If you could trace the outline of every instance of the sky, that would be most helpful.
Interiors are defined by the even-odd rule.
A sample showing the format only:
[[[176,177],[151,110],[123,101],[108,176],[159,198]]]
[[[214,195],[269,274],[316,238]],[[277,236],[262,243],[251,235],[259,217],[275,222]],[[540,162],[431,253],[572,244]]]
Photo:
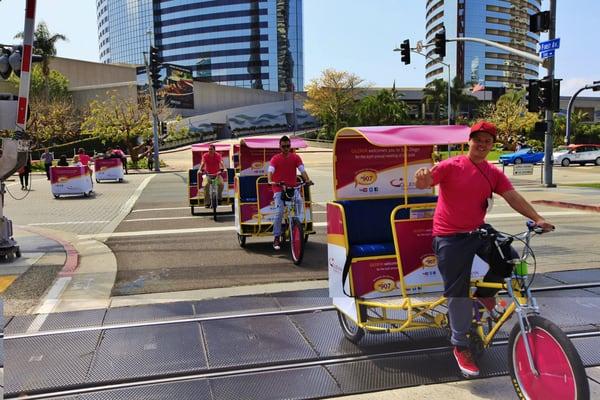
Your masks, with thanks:
[[[395,80],[397,87],[421,87],[425,84],[424,58],[413,54],[411,65],[404,65],[400,60],[400,53],[392,51],[405,39],[410,39],[412,45],[425,37],[425,0],[304,0],[304,52],[305,84],[318,77],[324,69],[331,68],[352,72],[371,85],[378,87],[390,87]],[[597,43],[600,20],[600,0],[557,0],[557,37],[561,37],[561,47],[557,51],[555,76],[562,79],[561,95],[570,95],[584,85],[600,79],[600,48]],[[95,0],[38,0],[36,22],[45,21],[52,33],[61,33],[68,38],[68,42],[59,42],[57,46],[58,56],[98,62],[97,24]],[[0,44],[15,44],[14,34],[23,30],[25,0],[0,0],[0,15],[1,21]],[[582,95],[600,95],[600,92],[585,91]],[[548,9],[547,0],[543,0],[543,9]],[[542,40],[548,39],[544,34]]]

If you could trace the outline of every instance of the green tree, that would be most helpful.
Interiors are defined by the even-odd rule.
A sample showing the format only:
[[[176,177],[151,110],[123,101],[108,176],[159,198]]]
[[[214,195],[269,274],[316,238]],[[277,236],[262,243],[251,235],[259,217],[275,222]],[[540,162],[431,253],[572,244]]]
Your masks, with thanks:
[[[401,95],[395,89],[389,90],[383,89],[375,95],[367,96],[360,100],[356,109],[357,120],[357,125],[366,126],[373,126],[396,125],[400,124],[408,119],[408,107],[405,102],[400,99]]]
[[[138,101],[120,97],[115,91],[108,92],[105,99],[98,99],[94,100],[90,103],[88,111],[81,126],[82,132],[106,140],[125,143],[133,163],[137,163],[139,156],[138,152],[139,148],[137,142],[138,137],[149,138],[152,133],[152,121],[150,100],[148,96],[142,98]]]
[[[441,105],[447,101],[447,82],[442,79],[435,79],[435,80],[427,84],[423,92],[424,95],[423,98],[427,106],[434,105],[434,119],[436,124],[439,125],[441,118],[440,113]]]
[[[47,80],[50,75],[49,61],[49,57],[56,56],[57,53],[56,48],[56,43],[60,40],[64,41],[68,40],[63,34],[51,34],[45,22],[41,21],[37,26],[34,32],[33,49],[34,54],[42,55],[42,60],[41,64],[43,77]],[[23,31],[14,36],[17,38],[23,38]],[[49,93],[49,88],[47,88],[47,89]]]
[[[321,121],[327,134],[331,137],[342,127],[346,125],[352,120],[355,104],[360,94],[362,94],[364,87],[359,87],[364,81],[359,77],[351,73],[343,71],[337,71],[333,69],[328,69],[323,71],[319,78],[311,80],[306,87],[308,97],[304,105],[306,110]]]
[[[539,114],[528,112],[525,102],[525,90],[518,91],[510,91],[501,96],[495,104],[490,104],[483,108],[482,113],[483,117],[495,123],[498,130],[498,136],[497,141],[508,145],[514,145],[518,140],[518,136],[523,133],[532,131],[535,123],[539,121]]]
[[[63,143],[76,140],[80,137],[80,127],[82,120],[82,114],[74,108],[72,101],[68,98],[56,99],[48,102],[40,98],[32,98],[30,104],[31,113],[29,116],[27,124],[27,130],[30,134],[33,141],[39,145],[49,145],[55,143]]]
[[[461,109],[460,105],[475,104],[479,101],[475,96],[470,95],[466,90],[467,88],[463,82],[459,77],[454,77],[450,90],[452,113],[456,121],[459,116],[459,110]]]
[[[30,84],[30,99],[43,99],[47,101],[51,101],[55,99],[61,100],[71,98],[68,89],[69,82],[66,77],[56,70],[51,70],[47,77],[44,76],[42,72],[42,66],[38,65],[34,65],[32,69]],[[8,81],[18,87],[21,79],[12,73]]]

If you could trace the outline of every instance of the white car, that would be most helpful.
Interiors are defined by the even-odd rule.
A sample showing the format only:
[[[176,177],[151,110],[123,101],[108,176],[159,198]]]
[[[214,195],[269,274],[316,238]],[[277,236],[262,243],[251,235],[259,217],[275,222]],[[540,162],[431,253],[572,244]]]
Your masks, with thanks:
[[[596,144],[579,144],[577,145],[571,145],[566,148],[560,149],[553,153],[553,164],[566,167],[572,164],[584,165],[587,163],[593,163],[596,165],[600,166],[600,145]]]

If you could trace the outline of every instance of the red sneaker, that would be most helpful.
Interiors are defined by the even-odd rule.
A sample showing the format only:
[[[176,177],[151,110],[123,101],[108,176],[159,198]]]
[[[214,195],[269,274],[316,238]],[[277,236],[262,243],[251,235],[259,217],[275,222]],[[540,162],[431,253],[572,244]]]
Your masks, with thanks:
[[[462,348],[455,345],[453,352],[455,358],[460,369],[464,376],[469,377],[475,377],[479,376],[480,372],[478,367],[473,359],[471,352],[468,348]]]

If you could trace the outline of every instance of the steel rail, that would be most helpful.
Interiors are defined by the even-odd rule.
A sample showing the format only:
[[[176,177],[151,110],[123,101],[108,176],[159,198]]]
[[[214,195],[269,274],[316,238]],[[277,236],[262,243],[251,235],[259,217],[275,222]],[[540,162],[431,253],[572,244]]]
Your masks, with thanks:
[[[46,336],[86,332],[101,330],[107,330],[154,326],[221,320],[245,318],[250,317],[271,316],[308,313],[312,312],[336,310],[335,306],[317,306],[295,309],[285,309],[238,314],[229,314],[191,317],[166,319],[155,321],[134,322],[83,327],[69,328],[54,330],[30,332],[15,334],[5,334],[4,340],[10,340]],[[560,286],[547,286],[531,289],[532,292],[563,291],[566,290],[594,288],[600,287],[600,282],[588,282],[590,283],[568,284]]]
[[[210,372],[174,374],[165,377],[132,379],[117,383],[104,383],[99,385],[91,383],[87,385],[79,385],[70,389],[50,391],[37,391],[30,394],[5,394],[5,399],[13,399],[32,400],[81,395],[110,390],[140,387],[151,385],[182,382],[199,379],[220,378],[232,376],[241,376],[250,374],[298,369],[308,367],[312,367],[361,361],[373,360],[414,355],[429,355],[452,350],[452,345],[441,346],[424,348],[354,356],[341,356],[293,362],[283,362],[257,367],[228,368]],[[592,331],[586,330],[565,334],[571,339],[600,337],[600,331]],[[507,340],[503,339],[491,342],[490,348],[509,344]]]

